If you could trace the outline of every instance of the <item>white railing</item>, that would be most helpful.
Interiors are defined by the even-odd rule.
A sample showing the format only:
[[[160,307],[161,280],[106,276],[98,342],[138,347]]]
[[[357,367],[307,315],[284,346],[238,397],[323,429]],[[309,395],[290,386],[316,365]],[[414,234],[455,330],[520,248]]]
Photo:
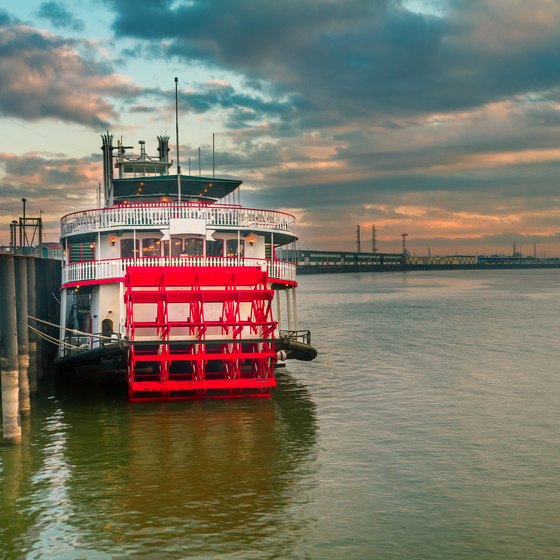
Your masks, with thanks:
[[[126,268],[130,266],[140,266],[209,267],[240,266],[253,267],[257,266],[267,270],[269,278],[281,281],[295,281],[296,275],[295,264],[284,261],[268,261],[264,259],[209,257],[145,257],[134,259],[117,259],[94,261],[87,261],[64,265],[62,271],[62,284],[95,280],[122,279],[126,272]]]
[[[83,211],[66,215],[61,220],[61,228],[62,236],[75,233],[109,230],[117,228],[122,229],[153,226],[160,227],[168,227],[170,219],[176,218],[185,219],[205,219],[208,227],[227,227],[246,228],[286,232],[295,234],[295,220],[294,216],[281,212],[266,210],[219,205],[178,204],[160,203],[140,204],[116,206],[108,208]]]

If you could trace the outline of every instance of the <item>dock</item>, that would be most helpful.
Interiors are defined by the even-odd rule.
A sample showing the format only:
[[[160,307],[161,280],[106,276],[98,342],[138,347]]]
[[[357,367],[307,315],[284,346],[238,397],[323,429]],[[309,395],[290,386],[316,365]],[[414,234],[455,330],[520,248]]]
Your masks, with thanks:
[[[59,302],[58,298],[61,276],[61,261],[57,259],[41,258],[31,254],[15,253],[0,253],[0,358],[3,442],[7,444],[16,444],[21,442],[21,417],[30,414],[33,395],[38,391],[38,382],[52,363],[57,345],[48,343],[48,337],[58,340],[58,329],[47,324],[57,325],[59,321]]]

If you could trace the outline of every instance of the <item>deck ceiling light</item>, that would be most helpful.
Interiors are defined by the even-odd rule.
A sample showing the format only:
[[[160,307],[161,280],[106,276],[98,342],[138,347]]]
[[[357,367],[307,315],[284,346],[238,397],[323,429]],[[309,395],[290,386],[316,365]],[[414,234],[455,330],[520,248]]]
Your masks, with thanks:
[[[113,236],[112,238],[111,236],[111,242],[112,246],[115,246],[116,240],[117,239]]]

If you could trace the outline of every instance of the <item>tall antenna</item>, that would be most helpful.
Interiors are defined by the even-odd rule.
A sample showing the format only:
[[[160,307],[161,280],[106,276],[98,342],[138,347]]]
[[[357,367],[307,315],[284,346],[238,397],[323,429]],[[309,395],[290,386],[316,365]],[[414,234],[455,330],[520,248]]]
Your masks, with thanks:
[[[361,252],[361,248],[360,229],[360,225],[357,225],[356,232],[356,252],[360,253]]]
[[[212,137],[213,142],[212,157],[212,176],[214,179],[215,175],[215,135],[213,132]]]
[[[176,140],[177,162],[177,170],[178,192],[178,202],[181,203],[181,174],[179,152],[179,137],[178,114],[178,79],[179,78],[175,77],[175,109],[176,131]]]
[[[199,176],[201,176],[201,149],[199,146],[198,151],[199,169]]]

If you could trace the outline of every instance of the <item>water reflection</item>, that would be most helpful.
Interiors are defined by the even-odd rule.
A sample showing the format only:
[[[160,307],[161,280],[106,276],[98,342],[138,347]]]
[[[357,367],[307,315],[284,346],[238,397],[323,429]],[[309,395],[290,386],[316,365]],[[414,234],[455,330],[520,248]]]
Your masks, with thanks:
[[[130,405],[125,400],[97,392],[79,392],[57,387],[51,398],[36,403],[32,424],[26,437],[29,442],[21,448],[3,448],[0,465],[4,485],[1,539],[10,546],[12,557],[32,551],[31,557],[92,558],[131,556],[178,558],[187,556],[260,557],[265,550],[268,556],[289,556],[285,535],[295,544],[314,521],[304,518],[303,508],[298,506],[307,494],[314,469],[314,459],[317,431],[315,407],[305,387],[299,384],[286,372],[280,376],[278,389],[272,399],[162,403]]]

